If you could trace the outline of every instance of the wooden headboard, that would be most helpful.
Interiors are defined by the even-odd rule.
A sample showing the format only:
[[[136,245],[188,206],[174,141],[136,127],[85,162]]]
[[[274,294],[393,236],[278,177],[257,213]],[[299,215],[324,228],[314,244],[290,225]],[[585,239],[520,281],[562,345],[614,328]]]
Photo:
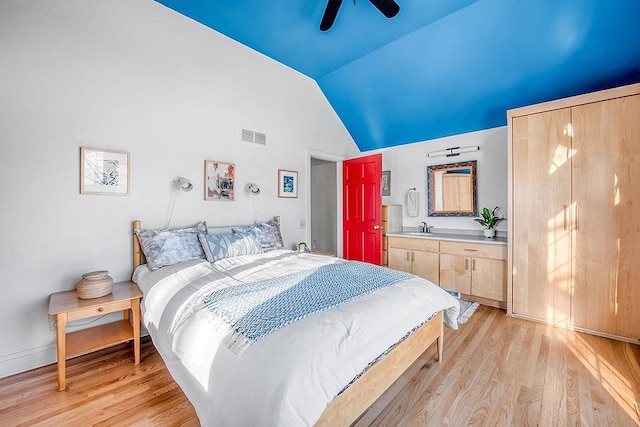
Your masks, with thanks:
[[[136,234],[136,230],[141,230],[141,220],[133,220],[133,268],[134,270],[143,263],[143,259],[144,255],[141,249],[140,243]],[[241,225],[219,226],[209,227],[207,228],[209,232],[216,233],[229,232],[233,228],[237,228],[247,226],[247,224],[243,224]],[[278,225],[282,224],[280,216],[276,216],[273,218]]]
[[[142,252],[139,240],[137,236],[136,231],[141,229],[141,220],[134,220],[133,223],[133,269],[135,269],[142,264]]]

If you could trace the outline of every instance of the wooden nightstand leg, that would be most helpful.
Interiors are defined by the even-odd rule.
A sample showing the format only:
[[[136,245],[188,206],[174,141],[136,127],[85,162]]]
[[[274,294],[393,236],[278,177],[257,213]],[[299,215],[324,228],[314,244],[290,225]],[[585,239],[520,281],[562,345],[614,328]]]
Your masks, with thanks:
[[[134,336],[134,357],[136,365],[140,363],[140,299],[133,299],[131,311],[132,311],[132,324]]]
[[[60,313],[56,315],[56,327],[57,349],[58,386],[59,391],[65,390],[66,386],[65,370],[66,368],[66,335],[67,313]]]

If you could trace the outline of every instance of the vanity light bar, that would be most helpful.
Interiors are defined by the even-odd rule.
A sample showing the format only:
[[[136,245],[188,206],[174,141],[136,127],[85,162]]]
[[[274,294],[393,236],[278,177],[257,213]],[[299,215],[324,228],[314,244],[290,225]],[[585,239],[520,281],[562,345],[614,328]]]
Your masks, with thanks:
[[[456,147],[448,148],[444,150],[440,151],[430,152],[426,155],[429,157],[435,157],[444,156],[448,157],[457,156],[463,153],[477,151],[481,148],[478,146],[470,146],[468,147]]]

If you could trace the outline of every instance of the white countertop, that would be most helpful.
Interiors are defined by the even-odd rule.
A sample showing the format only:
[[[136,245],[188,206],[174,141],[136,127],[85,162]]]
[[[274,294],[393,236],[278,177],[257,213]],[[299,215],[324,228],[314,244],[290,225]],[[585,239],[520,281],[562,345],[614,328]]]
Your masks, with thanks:
[[[454,233],[434,231],[430,233],[410,232],[405,231],[401,232],[389,232],[385,235],[389,237],[398,237],[409,238],[426,239],[441,240],[465,242],[499,245],[507,245],[507,238],[501,236],[491,239],[486,238],[481,234]]]

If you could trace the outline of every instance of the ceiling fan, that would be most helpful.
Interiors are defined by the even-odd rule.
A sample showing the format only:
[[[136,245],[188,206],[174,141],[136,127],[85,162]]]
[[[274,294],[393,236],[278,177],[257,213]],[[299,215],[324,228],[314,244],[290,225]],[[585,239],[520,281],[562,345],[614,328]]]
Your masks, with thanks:
[[[320,31],[326,31],[332,27],[343,0],[328,0],[326,8],[320,24]],[[385,17],[390,18],[396,16],[400,9],[399,5],[397,4],[395,0],[368,0],[371,4],[377,8]]]

